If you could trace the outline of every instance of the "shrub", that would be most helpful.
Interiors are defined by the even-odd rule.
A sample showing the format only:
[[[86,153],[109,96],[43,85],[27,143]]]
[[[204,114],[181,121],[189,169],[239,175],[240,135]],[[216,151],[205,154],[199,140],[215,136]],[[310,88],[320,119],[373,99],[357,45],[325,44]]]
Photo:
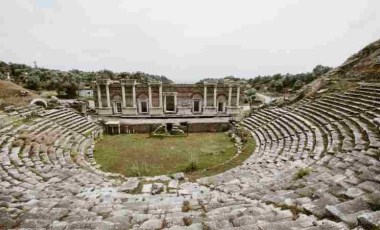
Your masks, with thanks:
[[[197,158],[194,154],[190,154],[187,165],[185,169],[185,172],[192,172],[197,171],[199,167],[199,163]]]
[[[294,177],[295,180],[301,179],[306,176],[308,176],[311,172],[312,170],[309,168],[302,168],[298,170]]]
[[[136,164],[133,164],[130,169],[132,177],[133,176],[137,176],[137,177],[145,175],[149,175],[150,169],[149,171],[148,165],[144,164],[141,164],[140,166]]]
[[[192,210],[192,209],[191,205],[189,201],[185,200],[184,202],[183,200],[182,208],[182,212],[188,212]]]
[[[380,209],[380,198],[379,200],[380,196],[377,194],[379,193],[374,193],[370,195],[369,195],[367,199],[368,199],[367,202],[369,205],[371,209],[371,210],[375,211],[379,211]]]
[[[190,226],[192,223],[192,219],[189,217],[185,216],[184,218],[183,216],[183,221],[185,226]]]

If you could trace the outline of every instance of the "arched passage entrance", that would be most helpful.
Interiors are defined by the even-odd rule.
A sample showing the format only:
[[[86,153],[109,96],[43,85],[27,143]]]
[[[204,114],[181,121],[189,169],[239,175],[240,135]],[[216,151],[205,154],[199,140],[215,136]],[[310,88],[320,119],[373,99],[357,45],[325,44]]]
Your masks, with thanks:
[[[48,104],[46,100],[41,98],[35,98],[37,99],[33,99],[30,103],[30,105],[36,105],[41,106],[46,108]]]

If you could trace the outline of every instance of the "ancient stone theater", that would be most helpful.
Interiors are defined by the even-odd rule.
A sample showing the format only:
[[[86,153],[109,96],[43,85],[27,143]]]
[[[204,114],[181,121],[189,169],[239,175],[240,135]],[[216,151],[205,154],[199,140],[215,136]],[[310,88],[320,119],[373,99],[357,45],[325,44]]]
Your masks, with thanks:
[[[150,81],[146,83],[140,83],[135,80],[127,79],[116,80],[104,79],[97,79],[94,89],[94,97],[98,115],[140,116],[230,116],[238,114],[242,90],[241,89],[242,83],[229,81],[221,82],[206,82],[194,84],[179,84],[165,83],[161,81]]]

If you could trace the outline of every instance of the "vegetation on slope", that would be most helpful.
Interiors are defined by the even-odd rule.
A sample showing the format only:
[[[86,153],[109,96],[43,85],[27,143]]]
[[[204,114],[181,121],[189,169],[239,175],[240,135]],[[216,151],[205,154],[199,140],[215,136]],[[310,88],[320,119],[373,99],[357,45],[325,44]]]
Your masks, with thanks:
[[[377,81],[380,79],[380,39],[368,45],[358,52],[347,59],[341,66],[337,67],[332,75],[336,75],[345,78],[349,78],[357,80],[361,80],[370,81],[372,80]]]
[[[300,93],[307,97],[316,96],[318,91],[323,90],[324,93],[337,91],[339,92],[348,90],[357,87],[357,83],[361,81],[372,82],[379,82],[380,76],[380,39],[368,45],[358,52],[350,57],[341,65],[337,67],[326,73],[319,78],[302,88]]]
[[[26,89],[14,83],[13,82],[0,80],[0,108],[9,105],[13,104],[16,106],[24,106],[29,104],[32,99],[37,97],[39,96],[32,91],[28,90],[29,94],[25,96],[21,96],[21,91],[26,91]]]
[[[63,71],[44,68],[36,66],[32,67],[24,64],[8,63],[0,61],[0,80],[6,79],[8,72],[14,82],[24,86],[29,89],[36,90],[57,90],[60,95],[66,95],[71,98],[75,96],[77,89],[83,85],[90,85],[98,76],[113,79],[122,78],[135,79],[141,82],[145,82],[149,80],[161,80],[165,82],[172,82],[167,77],[163,76],[149,74],[141,72],[133,72],[135,73],[123,72],[117,73],[109,70],[93,71],[83,71],[77,70]]]
[[[303,86],[309,83],[331,70],[331,67],[318,65],[310,72],[294,74],[280,74],[280,73],[272,75],[258,76],[254,78],[248,79],[248,83],[252,85],[252,87],[259,91],[266,91],[270,92],[281,93],[285,91],[283,90],[290,91],[294,91],[298,90]]]

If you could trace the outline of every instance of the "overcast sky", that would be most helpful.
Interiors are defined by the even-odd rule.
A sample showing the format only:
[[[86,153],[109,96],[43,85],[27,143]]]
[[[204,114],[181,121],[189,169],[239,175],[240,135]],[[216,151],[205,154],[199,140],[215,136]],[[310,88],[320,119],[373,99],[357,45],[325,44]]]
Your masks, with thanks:
[[[194,82],[205,77],[223,77],[229,75],[240,77],[251,77],[264,74],[285,73],[295,73],[309,71],[317,64],[336,66],[344,62],[346,58],[371,42],[380,38],[380,0],[249,0],[188,0],[146,0],[125,1],[119,0],[89,0],[85,1],[63,0],[0,0],[0,60],[32,65],[35,60],[38,66],[64,70],[74,69],[87,70],[109,69],[113,71],[141,71],[154,74],[164,75],[177,82]]]

